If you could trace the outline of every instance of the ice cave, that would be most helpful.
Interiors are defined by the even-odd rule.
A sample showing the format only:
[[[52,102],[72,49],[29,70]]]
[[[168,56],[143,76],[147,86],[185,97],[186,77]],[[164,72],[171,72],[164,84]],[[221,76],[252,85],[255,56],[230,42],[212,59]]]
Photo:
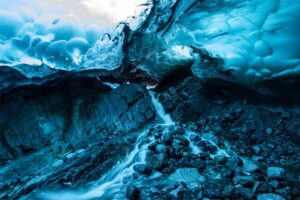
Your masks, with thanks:
[[[279,200],[300,200],[300,0],[26,0],[1,0],[0,5],[0,199],[7,200],[228,200],[234,199]]]

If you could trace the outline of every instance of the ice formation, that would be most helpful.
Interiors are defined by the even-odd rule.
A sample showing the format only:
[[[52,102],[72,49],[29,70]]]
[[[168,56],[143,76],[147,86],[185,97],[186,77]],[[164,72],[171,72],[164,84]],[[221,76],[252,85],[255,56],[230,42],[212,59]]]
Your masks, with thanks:
[[[0,22],[0,38],[1,42],[0,47],[0,64],[10,66],[21,64],[38,65],[45,64],[52,68],[64,69],[71,65],[72,63],[79,64],[81,55],[85,53],[95,42],[99,37],[99,30],[95,27],[84,27],[80,21],[76,16],[63,16],[59,18],[51,18],[35,16],[31,16],[27,13],[22,13],[0,10],[1,21]]]
[[[192,6],[184,10],[178,12],[182,14],[173,17],[172,24],[167,27],[162,31],[168,44],[173,45],[180,45],[193,46],[204,49],[214,56],[221,57],[225,63],[224,70],[231,70],[247,79],[254,80],[259,80],[263,78],[273,77],[283,75],[290,73],[299,73],[300,53],[299,45],[300,28],[298,19],[300,16],[300,5],[298,1],[282,0],[274,0],[228,1],[208,1],[204,2],[194,1]],[[180,10],[180,4],[175,7]],[[184,0],[178,3],[185,4]]]
[[[222,59],[224,64],[220,65],[218,71],[227,72],[233,75],[241,81],[251,82],[291,74],[295,74],[299,73],[300,53],[299,45],[300,28],[298,20],[300,11],[300,5],[297,1],[289,0],[255,0],[249,1],[231,0],[198,1],[194,0],[184,1],[178,0],[176,1],[153,1],[150,7],[143,13],[144,18],[137,30],[133,31],[122,45],[126,47],[126,52],[121,52],[129,61],[137,63],[139,68],[145,69],[158,76],[163,75],[165,71],[169,71],[174,68],[182,66],[187,66],[195,61],[199,61],[193,68],[196,75],[198,71],[204,70],[205,66],[201,60],[202,56],[192,51],[191,47],[206,52],[209,56]],[[102,54],[108,44],[98,43],[94,49],[101,49],[94,51],[94,55]],[[110,60],[110,58],[99,61],[97,67],[101,67]],[[122,65],[120,61],[113,65]],[[119,54],[115,54],[120,58]]]
[[[168,46],[180,45],[187,46],[193,46],[197,48],[205,49],[210,55],[221,58],[225,61],[224,70],[232,70],[239,75],[251,81],[293,73],[299,73],[300,54],[299,43],[300,28],[298,20],[299,16],[300,5],[297,1],[275,0],[257,0],[249,1],[230,0],[226,1],[178,1],[174,4],[172,15],[168,18],[168,13],[155,20],[159,20],[168,19],[164,26],[156,28],[157,24],[149,26],[153,29],[162,34]]]
[[[99,31],[91,26],[87,27],[83,24],[76,17],[71,15],[60,18],[41,18],[37,15],[30,14],[27,9],[20,12],[9,12],[1,9],[0,34],[0,62],[2,66],[9,66],[29,79],[46,77],[57,72],[54,70],[76,71],[100,69],[110,71],[120,68],[140,69],[146,71],[152,76],[161,79],[172,70],[182,67],[191,67],[196,76],[208,76],[205,72],[209,66],[206,58],[218,60],[211,71],[228,74],[243,82],[251,82],[293,74],[299,74],[300,68],[300,51],[299,47],[300,29],[298,18],[300,17],[300,3],[296,0],[212,0],[208,1],[188,0],[177,0],[167,1],[162,0],[158,1],[149,1],[143,5],[144,10],[135,19],[133,23],[120,23],[113,33],[107,34],[101,37]],[[214,76],[211,72],[209,76]]]

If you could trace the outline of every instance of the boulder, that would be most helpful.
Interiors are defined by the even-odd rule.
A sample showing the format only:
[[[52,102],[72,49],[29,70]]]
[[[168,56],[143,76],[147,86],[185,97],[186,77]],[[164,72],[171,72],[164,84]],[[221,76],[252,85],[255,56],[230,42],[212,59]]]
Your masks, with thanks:
[[[227,161],[226,164],[230,169],[235,169],[237,167],[242,166],[242,161],[240,157],[236,155],[231,156]]]
[[[172,199],[184,199],[185,194],[186,190],[181,184],[180,186],[179,186],[175,189],[174,189],[167,195]]]
[[[126,190],[126,195],[127,199],[131,200],[135,200],[139,199],[139,196],[140,192],[139,188],[138,188],[134,186],[128,186]]]
[[[225,154],[221,153],[216,155],[215,154],[214,159],[215,161],[220,164],[225,164],[228,158]]]
[[[176,171],[169,176],[168,179],[177,182],[183,182],[187,183],[198,182],[203,182],[205,181],[205,177],[199,174],[198,170],[195,168],[178,168],[180,169],[176,169]]]
[[[279,195],[271,193],[264,193],[266,194],[261,194],[257,196],[257,200],[285,200],[284,198]]]
[[[150,175],[152,172],[151,168],[146,164],[137,164],[133,166],[134,171],[138,172],[138,173],[146,175]]]
[[[283,168],[277,167],[268,167],[267,170],[267,174],[269,178],[280,179],[284,179],[285,177],[285,170]]]
[[[155,148],[158,153],[167,153],[167,149],[165,145],[161,144],[156,145],[156,148]]]
[[[237,184],[239,184],[245,187],[252,188],[254,186],[255,180],[252,176],[237,176],[233,178],[233,181]]]
[[[165,155],[161,153],[159,154],[149,154],[146,159],[147,159],[147,162],[149,166],[155,170],[160,170],[166,165],[164,161],[165,157]]]
[[[252,173],[258,170],[259,168],[257,165],[252,162],[247,160],[248,161],[244,161],[243,166],[243,171],[246,173]]]

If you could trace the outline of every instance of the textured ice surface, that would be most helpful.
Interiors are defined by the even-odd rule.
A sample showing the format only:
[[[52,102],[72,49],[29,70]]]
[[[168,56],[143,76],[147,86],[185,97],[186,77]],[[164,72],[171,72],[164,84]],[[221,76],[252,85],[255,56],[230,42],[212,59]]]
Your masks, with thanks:
[[[136,62],[140,68],[148,70],[158,76],[164,75],[167,71],[180,66],[188,66],[189,63],[200,59],[198,55],[189,50],[192,47],[208,53],[212,57],[222,58],[224,64],[217,70],[224,71],[229,71],[241,80],[246,81],[255,81],[300,72],[300,38],[300,24],[299,20],[300,14],[300,3],[296,0],[215,0],[205,1],[187,0],[161,1],[153,1],[151,6],[141,15],[144,19],[137,30],[131,34],[132,38],[127,38],[127,45],[122,44],[130,52],[127,59]],[[195,73],[204,69],[206,63],[198,62],[202,64],[195,64],[193,68]],[[101,51],[94,50],[94,55],[102,54],[101,43],[95,46]]]
[[[53,68],[63,69],[66,68],[73,63],[79,65],[81,57],[95,42],[99,37],[99,30],[94,27],[84,27],[78,18],[74,16],[63,16],[57,19],[44,17],[40,18],[36,16],[31,16],[25,13],[21,13],[11,11],[7,11],[0,9],[0,14],[1,18],[0,23],[0,64],[10,66],[20,64],[40,65],[43,63]]]
[[[238,75],[250,81],[259,80],[263,78],[273,77],[283,75],[290,73],[299,73],[300,69],[299,62],[300,64],[300,25],[299,21],[300,13],[300,3],[296,0],[253,0],[249,1],[233,0],[195,1],[182,1],[178,0],[173,8],[173,16],[169,17],[167,13],[162,14],[162,19],[168,19],[168,23],[163,26],[159,27],[152,25],[147,28],[151,30],[157,31],[163,35],[167,45],[171,46],[175,45],[192,46],[206,50],[213,56],[220,57],[225,61],[224,70],[231,70]],[[150,17],[148,21],[161,21]]]
[[[249,1],[229,0],[226,1],[215,1],[197,2],[193,6],[186,10],[182,10],[183,14],[174,19],[170,29],[165,34],[166,41],[171,45],[192,45],[207,50],[211,55],[221,57],[225,62],[225,70],[231,69],[248,80],[258,80],[262,78],[278,76],[290,73],[299,73],[300,53],[300,25],[299,21],[300,13],[300,3],[296,0],[253,0]]]
[[[50,68],[69,71],[72,70],[78,71],[82,69],[83,63],[83,58],[88,49],[92,47],[101,37],[102,34],[113,29],[113,28],[120,20],[124,20],[129,15],[133,14],[137,4],[143,2],[143,0],[133,0],[129,6],[124,7],[125,2],[121,0],[111,1],[83,0],[68,1],[68,0],[55,1],[45,0],[31,0],[30,2],[19,0],[13,2],[4,0],[0,2],[0,66],[7,66],[15,69],[27,77],[27,73],[23,74],[24,71],[31,71],[29,77],[34,77],[35,66],[43,66],[42,69],[46,66]],[[112,48],[106,47],[103,52],[98,52],[104,57],[108,57],[111,55],[104,55]],[[38,77],[42,74],[41,70],[36,72]],[[32,70],[22,69],[27,67],[32,66]],[[108,44],[104,42],[100,46],[107,46]],[[118,51],[119,45],[113,50]],[[112,63],[106,63],[106,66],[114,64]],[[48,75],[46,70],[44,76]],[[90,66],[87,68],[94,68]],[[107,68],[114,68],[110,66]]]
[[[90,69],[102,69],[110,71],[121,68],[133,70],[139,68],[159,79],[175,69],[182,67],[191,67],[196,76],[208,76],[205,72],[209,71],[212,77],[215,71],[230,74],[242,81],[250,82],[292,74],[299,74],[300,70],[300,8],[300,2],[296,0],[160,0],[156,1],[149,1],[144,6],[144,11],[133,20],[132,24],[120,23],[114,32],[100,37],[97,27],[84,25],[75,15],[62,16],[58,18],[40,17],[29,10],[10,10],[0,9],[0,65],[12,67],[28,78],[45,77],[53,73],[53,70],[78,71]],[[204,57],[218,58],[212,70]]]

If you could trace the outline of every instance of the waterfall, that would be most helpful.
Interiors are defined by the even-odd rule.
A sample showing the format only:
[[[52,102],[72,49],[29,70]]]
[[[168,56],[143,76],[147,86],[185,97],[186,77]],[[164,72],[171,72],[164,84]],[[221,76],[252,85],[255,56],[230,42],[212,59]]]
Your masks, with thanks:
[[[155,99],[155,93],[153,91],[149,91],[149,95],[150,94],[153,105],[155,108],[157,115],[163,120],[164,124],[169,125],[170,125],[174,124],[173,120],[172,120],[170,115],[168,113],[167,115],[163,106],[157,99],[156,97]]]
[[[131,182],[129,181],[134,181],[135,184],[141,183],[145,178],[141,176],[133,180],[129,179],[125,184],[124,179],[132,177],[135,172],[133,166],[137,164],[145,164],[149,145],[154,142],[154,137],[147,135],[148,127],[147,127],[142,131],[140,132],[135,145],[133,149],[123,160],[119,162],[110,170],[105,174],[97,181],[87,190],[83,191],[66,191],[44,192],[41,195],[42,199],[54,200],[58,199],[71,200],[88,200],[96,198],[107,199],[125,199],[124,195],[127,187]],[[151,97],[152,102],[158,117],[164,122],[159,125],[169,126],[173,126],[175,123],[169,114],[167,114],[161,102],[155,97],[155,92],[148,90]],[[201,149],[197,146],[190,139],[191,135],[196,133],[190,130],[186,130],[184,137],[189,140],[189,144],[190,148],[195,155],[201,152]],[[156,180],[154,179],[161,175],[159,173],[155,173],[151,176],[147,176],[147,180]],[[150,141],[145,142],[147,138]]]
[[[82,192],[78,191],[65,191],[45,192],[41,193],[42,199],[54,200],[58,199],[71,200],[87,200],[95,198],[99,198],[108,199],[114,197],[121,192],[125,192],[126,186],[123,182],[124,178],[132,176],[134,172],[133,167],[136,164],[141,164],[146,162],[146,155],[148,151],[148,147],[154,139],[151,137],[149,142],[145,144],[142,143],[146,136],[147,130],[145,130],[140,133],[133,150],[126,156],[124,160],[118,163],[108,172],[100,178],[100,180],[93,184],[93,186],[87,191]],[[162,120],[164,125],[173,125],[174,123],[169,114],[166,114],[163,106],[155,97],[155,93],[149,90],[149,94],[151,97],[152,102],[157,114]],[[155,177],[156,173],[152,176]]]

